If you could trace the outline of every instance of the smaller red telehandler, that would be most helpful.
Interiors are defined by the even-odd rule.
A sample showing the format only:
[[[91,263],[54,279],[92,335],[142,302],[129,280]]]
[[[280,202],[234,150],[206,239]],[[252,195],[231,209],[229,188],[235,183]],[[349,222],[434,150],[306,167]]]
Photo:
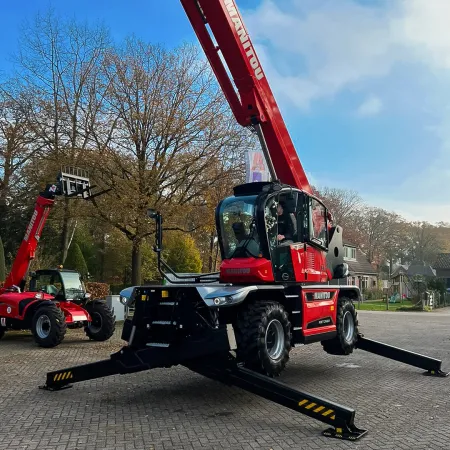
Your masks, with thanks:
[[[56,196],[65,196],[71,198],[91,199],[102,193],[92,194],[87,172],[76,168],[66,168],[59,173],[56,184],[49,184],[37,198],[34,211],[5,284],[0,290],[0,339],[9,330],[31,330],[36,343],[42,347],[55,347],[63,341],[67,328],[84,327],[86,335],[91,339],[99,341],[107,340],[113,335],[115,328],[115,318],[105,300],[91,300],[83,285],[77,272],[45,269],[30,273],[29,290],[25,291],[27,276],[31,262],[34,258],[37,246],[50,210],[54,205]]]

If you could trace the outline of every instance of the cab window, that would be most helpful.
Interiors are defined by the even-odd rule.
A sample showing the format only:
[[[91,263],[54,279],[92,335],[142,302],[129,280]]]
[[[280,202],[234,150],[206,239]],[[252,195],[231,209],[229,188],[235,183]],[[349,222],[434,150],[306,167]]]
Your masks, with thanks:
[[[327,247],[327,226],[326,215],[327,215],[325,207],[321,203],[314,199],[311,199],[310,218],[310,239],[315,242],[324,247]]]

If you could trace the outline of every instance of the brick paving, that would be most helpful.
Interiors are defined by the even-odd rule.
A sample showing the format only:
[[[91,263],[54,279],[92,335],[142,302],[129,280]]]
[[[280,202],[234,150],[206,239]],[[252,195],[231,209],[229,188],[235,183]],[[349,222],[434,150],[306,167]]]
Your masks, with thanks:
[[[37,388],[45,382],[45,372],[106,358],[122,346],[119,327],[114,338],[106,343],[90,342],[80,330],[69,330],[64,343],[54,349],[37,349],[28,333],[8,333],[0,343],[0,381],[2,388],[0,399],[0,450],[141,449],[145,450],[226,449],[246,450],[315,449],[450,449],[450,378],[423,377],[422,370],[361,351],[347,357],[329,356],[316,344],[294,349],[288,369],[280,380],[290,385],[356,409],[355,424],[370,431],[360,442],[335,441],[320,434],[328,426],[234,387],[225,386],[179,367],[109,377],[75,384],[73,388],[51,393]],[[366,336],[441,359],[444,369],[450,370],[450,318],[448,309],[432,313],[360,312],[361,330]]]

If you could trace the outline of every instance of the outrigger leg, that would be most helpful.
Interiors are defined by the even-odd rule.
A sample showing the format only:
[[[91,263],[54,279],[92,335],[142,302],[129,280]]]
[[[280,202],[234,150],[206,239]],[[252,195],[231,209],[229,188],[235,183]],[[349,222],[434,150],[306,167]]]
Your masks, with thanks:
[[[237,364],[231,353],[224,352],[207,358],[203,357],[192,358],[179,363],[196,373],[231,386],[235,386],[330,425],[323,433],[324,436],[354,441],[359,439],[366,434],[367,430],[357,428],[354,423],[355,411],[349,408],[302,391],[294,389],[278,381],[244,368]],[[157,367],[168,367],[174,364],[168,348],[150,348],[140,351],[135,351],[127,346],[118,352],[111,355],[110,359],[47,373],[46,384],[40,388],[54,391],[69,387],[74,383],[107,376],[137,372]]]
[[[358,337],[356,348],[372,353],[400,362],[426,370],[424,375],[440,377],[447,377],[450,372],[442,372],[441,367],[442,361],[434,358],[400,348],[390,345],[366,338],[361,333]]]

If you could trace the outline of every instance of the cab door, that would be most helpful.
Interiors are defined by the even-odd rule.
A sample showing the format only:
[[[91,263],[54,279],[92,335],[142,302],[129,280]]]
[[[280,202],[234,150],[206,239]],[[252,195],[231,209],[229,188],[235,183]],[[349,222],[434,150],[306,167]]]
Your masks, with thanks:
[[[327,211],[324,205],[316,199],[305,194],[301,194],[299,198],[297,212],[297,220],[299,232],[299,239],[303,244],[294,248],[292,258],[294,262],[295,278],[301,282],[317,282],[319,283],[328,281],[329,277],[326,260],[326,256],[328,251],[328,234]]]
[[[267,198],[264,212],[266,232],[275,280],[281,282],[291,282],[296,281],[295,272],[292,257],[292,249],[296,244],[298,240],[298,229],[296,215],[298,196],[298,192],[291,189],[273,195]]]

